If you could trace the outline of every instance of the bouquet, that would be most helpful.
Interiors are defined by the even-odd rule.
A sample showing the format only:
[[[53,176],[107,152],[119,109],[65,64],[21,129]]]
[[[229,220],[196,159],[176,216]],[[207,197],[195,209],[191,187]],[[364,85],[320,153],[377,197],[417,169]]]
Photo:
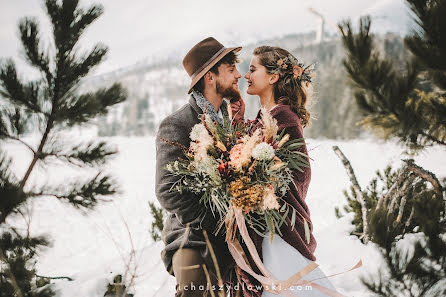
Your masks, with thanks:
[[[286,296],[297,296],[287,291],[294,285],[310,285],[329,296],[344,296],[337,292],[313,282],[301,279],[319,266],[315,262],[311,262],[305,267],[286,280],[278,280],[263,264],[248,233],[247,225],[258,234],[264,237],[269,233],[271,242],[275,233],[281,234],[280,228],[283,224],[287,224],[286,219],[291,211],[291,228],[295,225],[296,215],[300,215],[304,221],[305,239],[310,243],[311,224],[293,207],[285,201],[284,197],[294,181],[292,173],[296,170],[301,171],[309,165],[307,155],[298,149],[304,145],[303,139],[291,139],[283,130],[279,135],[277,121],[265,110],[261,110],[261,124],[259,128],[251,122],[234,125],[230,122],[224,121],[223,125],[213,122],[209,116],[204,114],[200,123],[194,126],[190,134],[191,143],[188,148],[182,147],[185,152],[185,158],[169,163],[166,169],[172,174],[180,178],[172,185],[171,190],[180,192],[187,191],[194,193],[200,197],[200,203],[204,204],[221,221],[216,232],[217,234],[225,224],[226,238],[229,250],[238,267],[260,281],[267,291]],[[238,234],[243,239],[250,254],[261,274],[257,274],[248,263],[244,251],[236,237]],[[363,264],[360,260],[351,270],[358,268]]]
[[[169,163],[166,168],[170,173],[179,177],[176,183],[172,185],[171,190],[180,192],[189,191],[200,197],[200,203],[204,204],[220,221],[216,234],[226,222],[227,236],[235,236],[234,228],[235,220],[234,211],[240,210],[243,214],[245,222],[257,233],[262,236],[270,235],[272,240],[275,233],[281,234],[280,227],[286,222],[286,218],[291,211],[291,226],[295,225],[296,215],[300,215],[304,221],[306,240],[309,244],[311,224],[290,205],[285,201],[284,197],[293,182],[293,170],[300,170],[308,165],[308,156],[298,149],[304,145],[303,139],[290,140],[288,135],[283,132],[278,134],[277,121],[265,110],[261,110],[261,127],[255,130],[252,122],[234,125],[230,122],[224,121],[223,125],[213,121],[208,115],[204,114],[200,123],[195,125],[190,134],[191,142],[189,148],[185,148],[185,158]]]

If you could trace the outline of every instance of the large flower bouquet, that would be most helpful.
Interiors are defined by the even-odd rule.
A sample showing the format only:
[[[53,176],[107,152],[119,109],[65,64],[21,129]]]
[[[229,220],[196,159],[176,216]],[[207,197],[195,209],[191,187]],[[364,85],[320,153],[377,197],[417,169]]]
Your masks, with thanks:
[[[170,173],[179,177],[176,183],[172,185],[171,190],[180,192],[189,191],[201,197],[200,202],[210,209],[215,217],[221,219],[217,229],[217,233],[226,222],[226,231],[234,229],[235,219],[234,210],[241,210],[247,224],[257,233],[262,236],[270,234],[271,238],[276,233],[281,234],[280,227],[286,222],[286,218],[291,211],[291,227],[295,225],[296,215],[300,215],[292,206],[285,201],[284,197],[293,182],[293,171],[308,166],[308,156],[298,149],[304,145],[303,139],[289,139],[289,135],[283,132],[279,134],[276,120],[267,111],[261,110],[261,127],[254,130],[252,123],[245,123],[238,125],[234,125],[230,122],[226,122],[222,125],[213,121],[204,113],[201,123],[195,125],[190,134],[191,142],[189,148],[185,148],[185,158],[177,160],[167,165],[167,169]],[[306,242],[310,240],[311,223],[302,216],[304,221]],[[237,232],[229,232],[234,237]]]
[[[180,192],[187,191],[192,192],[201,197],[200,201],[220,220],[216,233],[225,225],[226,239],[229,250],[238,267],[262,283],[265,290],[288,297],[297,296],[288,291],[294,285],[304,286],[310,285],[329,296],[342,297],[338,292],[302,278],[318,267],[315,262],[311,262],[286,280],[278,280],[263,264],[248,233],[247,225],[261,236],[270,235],[271,241],[275,233],[281,234],[280,227],[286,223],[291,210],[291,228],[293,228],[297,215],[301,216],[304,222],[306,242],[310,243],[311,224],[284,199],[287,192],[294,182],[293,175],[294,170],[302,171],[308,165],[308,156],[299,150],[304,144],[303,139],[292,139],[283,131],[279,134],[277,123],[267,111],[261,110],[261,128],[255,127],[250,122],[235,126],[230,122],[225,122],[221,125],[212,121],[208,115],[203,115],[201,123],[194,126],[190,134],[191,142],[189,148],[183,147],[186,157],[167,164],[167,170],[180,178],[172,185],[171,190]],[[241,237],[261,274],[257,274],[249,264],[237,236]],[[358,268],[363,264],[360,260],[351,270]],[[236,268],[236,273],[241,273]]]

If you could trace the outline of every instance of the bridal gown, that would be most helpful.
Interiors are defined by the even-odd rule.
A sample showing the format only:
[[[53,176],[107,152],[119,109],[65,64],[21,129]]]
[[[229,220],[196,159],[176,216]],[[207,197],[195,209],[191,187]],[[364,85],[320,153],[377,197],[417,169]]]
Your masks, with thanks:
[[[293,247],[286,242],[280,237],[280,236],[275,235],[272,243],[271,244],[269,236],[264,237],[262,244],[263,254],[263,261],[266,268],[279,280],[286,280],[294,274],[308,265],[312,261],[305,257]],[[290,292],[299,297],[324,297],[328,296],[315,288],[311,290],[305,286],[294,286]],[[303,278],[305,280],[309,280],[318,279],[326,276],[322,270],[318,267]],[[324,278],[313,282],[335,291],[335,288],[327,278]],[[264,291],[261,297],[273,297],[284,296],[282,295],[277,295]]]

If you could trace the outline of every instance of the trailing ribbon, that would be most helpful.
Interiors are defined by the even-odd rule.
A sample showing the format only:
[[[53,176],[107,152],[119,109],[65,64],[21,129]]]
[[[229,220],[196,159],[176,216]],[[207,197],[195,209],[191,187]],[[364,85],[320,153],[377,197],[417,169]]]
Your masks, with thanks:
[[[295,297],[296,295],[287,290],[291,287],[297,285],[311,285],[328,296],[337,297],[345,297],[345,296],[337,292],[315,283],[311,281],[301,279],[319,266],[319,265],[312,261],[312,262],[286,280],[278,280],[273,275],[263,264],[253,242],[248,233],[244,218],[241,210],[236,208],[230,207],[230,210],[226,219],[228,229],[227,232],[227,241],[229,250],[237,265],[243,270],[248,273],[260,282],[267,291],[277,295],[280,294],[287,297]],[[235,222],[236,222],[241,235],[255,263],[263,275],[260,275],[254,272],[244,257],[244,252],[239,242],[234,238],[235,230],[232,216],[235,216]],[[360,260],[354,267],[344,273],[358,268],[362,266],[362,261]]]

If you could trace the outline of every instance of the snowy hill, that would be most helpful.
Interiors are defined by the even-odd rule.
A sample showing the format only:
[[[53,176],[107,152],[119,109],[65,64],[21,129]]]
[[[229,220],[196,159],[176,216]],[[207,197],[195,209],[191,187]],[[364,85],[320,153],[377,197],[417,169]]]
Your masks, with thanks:
[[[402,35],[407,35],[410,31],[410,26],[413,26],[413,22],[410,17],[411,13],[406,4],[404,0],[380,0],[375,3],[361,13],[361,16],[368,15],[372,17],[373,24],[372,25],[372,31],[376,33],[381,33],[383,34],[389,32],[398,33]]]
[[[50,235],[55,245],[43,252],[36,266],[39,274],[47,276],[70,276],[74,281],[58,280],[53,281],[60,297],[102,297],[108,284],[116,274],[123,274],[135,297],[174,296],[174,278],[168,275],[160,259],[160,254],[163,247],[161,243],[153,243],[149,237],[150,216],[148,202],[156,200],[154,193],[155,151],[153,137],[137,138],[116,137],[109,139],[119,147],[120,154],[108,165],[108,170],[114,173],[122,187],[121,193],[110,202],[104,202],[94,211],[84,214],[52,198],[37,199],[25,208],[31,219],[29,229],[32,236],[44,233]],[[312,160],[312,179],[307,197],[318,245],[316,252],[317,262],[327,275],[347,270],[361,258],[364,264],[362,268],[344,275],[333,277],[331,282],[346,296],[364,297],[369,296],[359,282],[359,277],[376,272],[381,260],[372,245],[364,246],[354,237],[348,235],[352,229],[348,218],[336,219],[333,209],[346,203],[342,191],[350,186],[350,182],[340,161],[330,148],[337,144],[350,160],[361,185],[365,186],[374,174],[375,170],[384,168],[389,162],[398,163],[402,149],[394,143],[380,143],[373,139],[348,142],[327,140],[308,140],[308,145]],[[444,150],[432,148],[415,159],[420,165],[442,176],[446,176],[446,158]],[[32,174],[32,183],[56,180],[63,181],[78,171],[57,165],[53,165]],[[14,165],[20,176],[31,158],[26,151],[15,145],[9,145],[13,150]],[[9,222],[20,228],[28,228],[21,217],[15,217]]]

